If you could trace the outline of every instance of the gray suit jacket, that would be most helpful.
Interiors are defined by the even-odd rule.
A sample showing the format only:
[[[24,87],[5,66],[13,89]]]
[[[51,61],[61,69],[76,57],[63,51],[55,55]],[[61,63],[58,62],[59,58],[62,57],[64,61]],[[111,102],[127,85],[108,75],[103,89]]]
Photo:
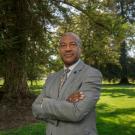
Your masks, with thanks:
[[[59,90],[60,80],[61,77],[63,73],[63,69],[58,72],[51,75],[47,78],[45,86],[42,92],[33,103],[32,108],[33,113],[36,118],[39,119],[43,120],[47,122],[46,133],[46,135],[97,135],[96,127],[96,123],[95,108],[98,98],[99,100],[102,76],[100,72],[96,69],[92,68],[92,67],[85,64],[81,61],[80,61],[73,70],[61,90]],[[76,91],[83,91],[86,97],[82,100],[76,103],[70,103],[66,101],[67,97]]]

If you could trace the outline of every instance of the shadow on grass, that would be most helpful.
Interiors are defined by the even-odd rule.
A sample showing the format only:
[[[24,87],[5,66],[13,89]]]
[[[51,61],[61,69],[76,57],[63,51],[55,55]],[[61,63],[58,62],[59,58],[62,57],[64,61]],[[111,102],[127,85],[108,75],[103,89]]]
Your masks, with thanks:
[[[99,115],[102,115],[104,117],[109,116],[113,117],[117,117],[117,115],[124,115],[122,116],[127,115],[133,115],[135,112],[135,108],[113,108],[111,107],[106,104],[101,104],[101,103],[97,105],[97,112],[101,114]]]
[[[126,108],[120,109],[118,109],[112,108],[106,104],[100,104],[98,105],[97,106],[97,126],[99,133],[99,135],[135,135],[135,119],[133,117],[135,112],[135,108],[130,108],[124,109]],[[127,115],[129,116],[131,117],[127,117]]]
[[[134,86],[130,85],[111,85],[113,86],[109,85],[104,85],[102,88],[102,95],[105,96],[117,97],[128,96],[128,98],[134,98],[135,96],[135,84]]]
[[[97,127],[99,134],[100,135],[135,135],[135,127],[131,126],[133,123],[134,122],[129,122],[128,124],[120,123],[113,122],[104,120],[100,118],[97,118]]]

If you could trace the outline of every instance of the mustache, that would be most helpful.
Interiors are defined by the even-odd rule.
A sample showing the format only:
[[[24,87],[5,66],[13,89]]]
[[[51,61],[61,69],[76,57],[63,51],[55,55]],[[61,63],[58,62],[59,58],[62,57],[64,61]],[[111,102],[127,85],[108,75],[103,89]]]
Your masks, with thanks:
[[[70,52],[65,52],[64,55],[72,55],[74,53]]]

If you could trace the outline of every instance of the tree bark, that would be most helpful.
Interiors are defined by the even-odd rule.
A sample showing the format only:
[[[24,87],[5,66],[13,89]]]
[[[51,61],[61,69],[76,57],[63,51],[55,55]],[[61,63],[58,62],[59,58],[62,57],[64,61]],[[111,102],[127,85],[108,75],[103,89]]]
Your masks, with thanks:
[[[14,100],[19,101],[19,102],[23,99],[28,96],[29,91],[28,90],[27,80],[26,67],[26,53],[27,37],[26,39],[27,33],[27,11],[26,0],[24,3],[23,0],[14,0],[12,4],[13,7],[12,7],[10,11],[14,16],[14,18],[10,18],[14,20],[12,23],[12,27],[8,27],[8,32],[9,32],[7,36],[11,42],[9,47],[5,52],[5,65],[4,84],[3,89],[5,93],[3,99]]]
[[[127,55],[126,42],[124,41],[122,42],[120,47],[122,47],[120,49],[121,53],[120,57],[121,71],[121,76],[119,84],[129,84],[128,78],[127,65]]]
[[[22,62],[25,62],[22,60],[21,62],[21,57],[17,56],[17,54],[11,52],[7,60],[6,64],[6,68],[5,72],[6,70],[4,77],[4,82],[3,89],[5,93],[4,98],[10,100],[15,100],[19,102],[24,98],[26,98],[28,95],[29,94],[27,82],[27,77],[24,65],[26,64]],[[11,56],[12,53],[12,58]]]

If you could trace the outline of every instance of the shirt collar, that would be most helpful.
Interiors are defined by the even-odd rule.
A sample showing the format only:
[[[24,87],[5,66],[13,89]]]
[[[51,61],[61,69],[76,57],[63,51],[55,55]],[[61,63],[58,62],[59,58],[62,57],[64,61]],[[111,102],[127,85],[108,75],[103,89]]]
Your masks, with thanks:
[[[80,59],[72,65],[68,67],[70,70],[71,72],[75,67],[80,61]],[[66,66],[64,64],[64,69],[66,69]]]

